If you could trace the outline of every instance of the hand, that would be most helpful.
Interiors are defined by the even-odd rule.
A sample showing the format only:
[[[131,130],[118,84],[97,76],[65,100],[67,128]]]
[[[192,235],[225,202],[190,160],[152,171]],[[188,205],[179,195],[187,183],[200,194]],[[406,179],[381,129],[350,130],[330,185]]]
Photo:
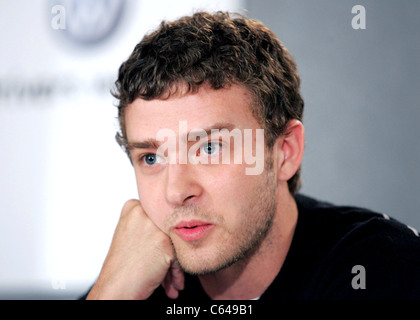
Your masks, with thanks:
[[[179,266],[174,259],[174,250],[169,237],[154,224],[146,214],[138,200],[129,200],[124,206],[107,256],[97,281],[86,299],[147,299],[161,283],[164,287],[167,295],[171,298],[177,298],[179,290],[183,290],[184,282],[184,275]]]

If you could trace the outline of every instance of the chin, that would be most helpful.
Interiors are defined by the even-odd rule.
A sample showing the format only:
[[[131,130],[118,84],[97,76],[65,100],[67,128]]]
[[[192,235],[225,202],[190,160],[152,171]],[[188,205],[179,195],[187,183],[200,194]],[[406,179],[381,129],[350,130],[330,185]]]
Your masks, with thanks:
[[[213,274],[229,267],[246,257],[244,250],[233,250],[227,246],[213,247],[209,248],[189,246],[187,247],[181,243],[181,246],[174,246],[177,260],[182,270],[186,273],[199,276],[204,275]]]
[[[178,262],[181,267],[183,271],[189,274],[197,276],[207,275],[216,273],[226,268],[227,268],[236,262],[237,261],[229,261],[228,263],[224,262],[218,263],[212,263],[200,261],[195,261],[193,262],[189,261],[185,261],[178,259]]]
[[[226,257],[226,255],[216,248],[206,248],[198,246],[181,244],[174,244],[175,254],[176,252],[176,258],[180,266],[183,271],[189,274],[196,275],[202,275],[211,274],[221,270],[227,267],[235,262],[235,261],[230,262],[230,258],[228,262],[224,257]]]

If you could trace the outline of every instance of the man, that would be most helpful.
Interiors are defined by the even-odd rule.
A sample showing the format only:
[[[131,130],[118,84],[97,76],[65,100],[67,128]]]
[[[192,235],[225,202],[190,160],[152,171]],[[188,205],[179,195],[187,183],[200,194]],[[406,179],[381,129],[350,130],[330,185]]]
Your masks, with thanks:
[[[362,209],[347,207],[338,207],[297,194],[300,184],[300,168],[304,150],[303,101],[299,91],[300,81],[294,60],[271,31],[258,21],[221,12],[214,14],[199,12],[172,22],[163,22],[156,31],[144,37],[120,68],[115,95],[119,100],[119,118],[121,129],[116,138],[126,151],[135,170],[139,200],[130,200],[125,204],[109,251],[98,279],[88,295],[88,299],[260,299],[350,299],[383,298],[420,299],[420,240],[416,231],[385,216]],[[246,154],[253,156],[254,162],[244,160]],[[262,162],[262,170],[249,171],[258,167]],[[263,143],[259,138],[263,129]]]

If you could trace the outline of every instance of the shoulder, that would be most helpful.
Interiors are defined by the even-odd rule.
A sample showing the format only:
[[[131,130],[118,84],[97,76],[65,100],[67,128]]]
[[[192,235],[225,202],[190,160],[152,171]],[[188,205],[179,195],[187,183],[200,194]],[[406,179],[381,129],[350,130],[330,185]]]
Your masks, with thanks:
[[[420,299],[420,237],[416,230],[386,215],[362,208],[347,206],[338,206],[297,195],[296,200],[300,212],[303,216],[304,224],[311,225],[318,230],[310,234],[320,237],[319,243],[324,247],[319,263],[316,268],[312,293],[320,297],[337,299],[344,298],[367,299],[371,298],[398,299],[412,298]]]
[[[318,201],[312,198],[300,194],[295,196],[296,201],[300,217],[304,224],[308,224],[315,225],[323,231],[328,231],[331,237],[336,240],[355,239],[362,240],[386,237],[387,240],[402,244],[420,244],[420,239],[419,232],[413,228],[396,220],[384,213],[380,213],[364,208],[352,206],[339,206],[326,202]]]

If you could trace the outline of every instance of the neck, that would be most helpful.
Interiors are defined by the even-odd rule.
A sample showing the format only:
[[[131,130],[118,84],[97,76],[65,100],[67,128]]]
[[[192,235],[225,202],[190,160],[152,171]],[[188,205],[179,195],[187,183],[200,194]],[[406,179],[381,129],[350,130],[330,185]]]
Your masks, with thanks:
[[[258,249],[248,258],[237,262],[229,267],[213,274],[199,276],[200,281],[203,288],[210,298],[217,300],[247,300],[260,297],[263,293],[273,281],[279,272],[283,264],[291,244],[297,220],[297,207],[293,197],[288,193],[278,201],[279,205],[274,218],[272,227]]]

